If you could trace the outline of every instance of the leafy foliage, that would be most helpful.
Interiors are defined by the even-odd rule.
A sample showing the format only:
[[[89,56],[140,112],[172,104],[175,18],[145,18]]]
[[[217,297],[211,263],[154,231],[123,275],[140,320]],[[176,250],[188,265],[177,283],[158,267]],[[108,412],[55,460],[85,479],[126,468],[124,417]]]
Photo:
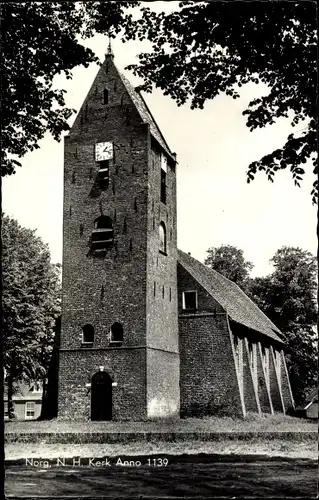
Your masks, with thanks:
[[[1,41],[1,60],[0,64],[1,78],[2,117],[1,128],[2,149],[1,156],[1,175],[13,174],[17,166],[22,166],[16,157],[21,157],[27,152],[39,148],[38,143],[46,131],[50,132],[56,140],[59,140],[62,132],[69,129],[67,121],[74,111],[65,107],[64,90],[54,88],[53,81],[55,76],[63,72],[68,79],[72,78],[71,70],[78,65],[88,66],[92,62],[99,62],[93,52],[79,43],[78,37],[87,38],[98,32],[107,32],[111,29],[113,34],[119,32],[125,9],[137,3],[135,2],[10,2],[1,4],[1,23],[3,27]]]
[[[49,250],[40,238],[36,236],[34,231],[22,227],[13,219],[3,215],[2,220],[2,302],[3,338],[4,346],[3,363],[7,374],[8,390],[12,395],[14,382],[21,380],[41,380],[45,376],[52,350],[53,342],[53,330],[55,319],[60,313],[60,266],[51,264]]]
[[[281,330],[287,337],[287,364],[293,393],[297,402],[301,402],[307,391],[315,386],[317,382],[318,372],[317,357],[318,353],[317,336],[315,330],[318,315],[316,299],[317,279],[317,263],[315,257],[309,252],[298,248],[284,247],[277,251],[271,260],[276,270],[269,276],[252,280],[250,287],[250,295],[263,311]]]
[[[153,51],[139,55],[139,63],[128,67],[145,82],[140,88],[149,92],[154,84],[181,105],[190,100],[192,108],[203,108],[205,101],[216,97],[221,91],[235,99],[240,96],[240,87],[249,82],[266,84],[269,90],[267,94],[251,101],[243,114],[247,117],[247,126],[252,130],[273,124],[279,117],[290,117],[292,126],[302,125],[302,131],[289,135],[283,147],[271,152],[248,166],[247,181],[253,180],[257,171],[264,171],[271,182],[277,170],[289,168],[295,184],[299,186],[305,172],[303,166],[310,158],[317,174],[316,77],[317,48],[316,31],[316,4],[311,2],[200,2],[188,1],[179,3],[180,10],[169,14],[152,12],[150,8],[144,8],[142,18],[137,22],[127,22],[126,27],[126,39],[150,39]],[[318,182],[314,181],[312,200],[316,203]]]
[[[286,359],[293,393],[297,403],[302,403],[307,393],[317,384],[318,370],[318,355],[317,334],[315,328],[317,322],[318,314],[316,299],[317,281],[317,262],[315,258],[310,252],[295,247],[281,247],[270,261],[274,266],[274,272],[265,277],[250,278],[249,274],[253,267],[252,263],[245,260],[242,250],[230,245],[221,245],[223,246],[209,248],[205,264],[237,283],[286,336]]]
[[[207,250],[208,255],[204,263],[213,269],[214,269],[229,279],[238,284],[241,288],[246,289],[250,272],[254,266],[250,261],[246,261],[243,255],[243,251],[231,245],[223,245],[219,247],[212,247]]]

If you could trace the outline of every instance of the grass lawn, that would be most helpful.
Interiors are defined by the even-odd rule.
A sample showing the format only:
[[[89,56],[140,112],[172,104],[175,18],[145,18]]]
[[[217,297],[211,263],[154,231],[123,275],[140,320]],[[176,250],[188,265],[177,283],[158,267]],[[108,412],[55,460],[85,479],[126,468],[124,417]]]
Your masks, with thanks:
[[[27,457],[42,458],[70,457],[102,457],[106,456],[168,454],[172,455],[204,453],[213,454],[262,455],[277,457],[304,458],[317,459],[318,454],[317,439],[317,422],[301,419],[280,414],[259,416],[255,414],[251,414],[245,419],[226,417],[219,417],[193,418],[178,420],[135,422],[81,422],[52,420],[48,421],[18,421],[6,423],[5,430],[7,434],[22,434],[26,433],[37,434],[35,443],[29,442],[8,442],[5,448],[7,460],[23,459]],[[146,441],[141,437],[135,436],[132,442],[123,441],[107,442],[96,443],[88,441],[81,443],[81,433],[123,433],[182,433],[186,438],[181,441],[166,441],[164,436],[156,436],[154,440]],[[198,438],[187,437],[187,433],[220,433],[221,439],[213,441],[207,441],[199,435]],[[57,437],[61,433],[79,434],[79,438],[67,442]],[[56,434],[57,442],[48,442],[41,437],[41,433]],[[230,440],[226,437],[234,433],[250,433],[245,440],[239,439],[234,435],[234,439]],[[292,433],[292,437],[288,438],[279,434],[283,432]],[[298,439],[294,439],[293,433],[299,433]],[[258,437],[251,436],[251,433],[258,433]],[[310,432],[314,437],[309,437]]]
[[[317,460],[318,454],[318,446],[316,440],[305,440],[300,442],[288,441],[279,439],[269,440],[253,439],[248,442],[244,441],[205,442],[199,441],[165,442],[146,442],[91,444],[56,444],[24,443],[22,447],[20,443],[10,443],[5,446],[5,460],[13,460],[29,458],[43,458],[47,459],[77,457],[85,458],[90,457],[109,457],[147,455],[158,455],[163,454],[168,455],[197,454],[201,453],[212,454],[259,455],[275,457],[299,458]]]
[[[311,421],[289,416],[285,416],[281,414],[267,415],[248,414],[245,419],[226,417],[216,417],[194,418],[170,420],[153,420],[142,422],[94,422],[60,421],[56,420],[44,421],[16,421],[6,422],[5,427],[5,433],[78,433],[121,432],[125,433],[132,432],[154,432],[158,433],[181,432],[211,432],[230,433],[237,432],[241,433],[250,432],[265,432],[269,433],[292,432],[313,432],[317,433],[318,427],[317,421]]]

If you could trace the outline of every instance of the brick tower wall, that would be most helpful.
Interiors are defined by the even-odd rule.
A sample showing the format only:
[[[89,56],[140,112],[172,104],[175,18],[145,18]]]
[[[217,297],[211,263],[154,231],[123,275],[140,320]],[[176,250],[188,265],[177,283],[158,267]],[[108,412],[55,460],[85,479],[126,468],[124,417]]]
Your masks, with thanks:
[[[91,388],[86,385],[91,383],[92,377],[102,365],[111,378],[115,385],[112,389],[112,420],[146,420],[145,401],[146,390],[145,377],[145,349],[127,349],[121,350],[117,349],[113,351],[107,350],[88,350],[66,351],[62,352],[60,367],[62,377],[60,378],[58,415],[60,419],[89,420],[91,415]]]
[[[148,232],[147,295],[147,397],[148,413],[150,417],[159,416],[173,416],[179,413],[179,352],[177,302],[177,242],[176,219],[176,181],[175,164],[170,159],[168,162],[166,178],[166,205],[160,201],[161,171],[161,152],[153,143],[150,150],[148,213]],[[167,248],[166,255],[159,251],[159,223],[165,223]]]
[[[147,417],[147,400],[161,399],[162,395],[156,395],[160,386],[149,373],[167,373],[166,363],[171,376],[163,382],[167,396],[166,412],[175,412],[178,405],[179,363],[176,297],[176,198],[175,171],[169,170],[167,177],[168,192],[173,193],[166,206],[160,207],[160,182],[154,186],[159,176],[159,150],[152,147],[149,126],[144,123],[113,63],[112,58],[108,57],[101,68],[65,142],[63,249],[63,285],[61,342],[59,384],[59,418],[88,418],[90,397],[85,385],[100,366],[104,366],[116,384],[114,388],[113,414],[116,419],[139,419]],[[90,253],[90,239],[96,218],[102,215],[110,216],[113,221],[115,243],[101,258]],[[110,172],[109,187],[100,189],[97,179],[99,167],[95,160],[95,145],[99,142],[113,142],[114,156],[109,162]],[[163,218],[169,228],[167,234],[168,256],[159,255],[158,221]],[[93,349],[81,349],[82,327],[86,324],[93,324],[95,332]],[[121,322],[124,330],[123,344],[119,348],[110,344],[110,327],[115,322]],[[165,303],[154,302],[153,281],[165,286]],[[146,346],[158,350],[156,354],[145,355]],[[108,104],[103,103],[104,90],[108,90]],[[155,366],[147,371],[147,358]]]

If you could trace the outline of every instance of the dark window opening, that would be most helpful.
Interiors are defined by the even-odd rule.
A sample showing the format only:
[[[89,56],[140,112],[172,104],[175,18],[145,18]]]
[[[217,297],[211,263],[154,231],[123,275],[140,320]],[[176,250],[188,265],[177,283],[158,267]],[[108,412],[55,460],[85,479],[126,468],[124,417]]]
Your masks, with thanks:
[[[197,292],[195,291],[186,291],[188,292],[183,292],[183,309],[188,310],[196,310],[197,308]]]
[[[165,293],[165,289],[163,284],[162,289],[162,296],[164,299]]]
[[[173,300],[172,299],[172,292],[170,287],[169,292],[169,301]]]
[[[166,255],[167,249],[166,230],[165,224],[162,221],[159,226],[159,241],[160,239],[159,250],[160,252]]]
[[[93,250],[97,251],[106,249],[112,247],[114,239],[113,224],[112,220],[110,217],[102,215],[96,219],[94,225],[94,229],[92,233],[92,238],[91,245]]]
[[[156,295],[156,283],[154,280],[154,285],[153,292],[154,298]]]
[[[160,194],[160,198],[162,203],[166,204],[166,173],[162,168],[161,170],[161,179]]]
[[[94,328],[91,324],[87,324],[83,326],[82,341],[82,347],[92,347],[92,346],[94,342]]]
[[[104,188],[108,187],[109,183],[109,160],[104,160],[99,162],[98,163],[99,168],[98,173],[98,179],[100,186],[100,187]]]
[[[111,342],[115,342],[122,343],[123,341],[123,327],[121,323],[115,322],[111,327]]]
[[[109,93],[107,89],[104,89],[103,94],[103,104],[108,104],[109,100]]]

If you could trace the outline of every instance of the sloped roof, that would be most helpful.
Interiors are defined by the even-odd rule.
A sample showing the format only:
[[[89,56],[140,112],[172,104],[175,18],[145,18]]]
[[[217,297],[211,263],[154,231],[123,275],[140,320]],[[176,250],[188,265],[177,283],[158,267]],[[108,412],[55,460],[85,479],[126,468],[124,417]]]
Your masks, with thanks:
[[[28,384],[24,382],[20,382],[16,384],[15,389],[13,396],[13,401],[23,401],[42,400],[42,396],[43,392],[42,389],[42,385],[40,382],[39,387],[40,391],[33,391],[32,388],[37,384],[33,383]],[[4,390],[4,398],[7,399],[7,386],[5,383]]]
[[[311,403],[317,402],[318,400],[318,388],[315,388],[307,395],[306,400],[307,406]]]
[[[266,335],[279,342],[284,342],[280,337],[282,333],[258,307],[237,285],[216,271],[209,268],[189,255],[179,250],[178,251],[178,261],[196,280],[227,312],[231,320]]]
[[[135,90],[135,89],[129,81],[123,74],[119,73],[122,80],[135,106],[143,121],[144,122],[150,124],[150,131],[153,136],[169,156],[173,158],[172,153],[161,132],[145,101],[140,93]]]

